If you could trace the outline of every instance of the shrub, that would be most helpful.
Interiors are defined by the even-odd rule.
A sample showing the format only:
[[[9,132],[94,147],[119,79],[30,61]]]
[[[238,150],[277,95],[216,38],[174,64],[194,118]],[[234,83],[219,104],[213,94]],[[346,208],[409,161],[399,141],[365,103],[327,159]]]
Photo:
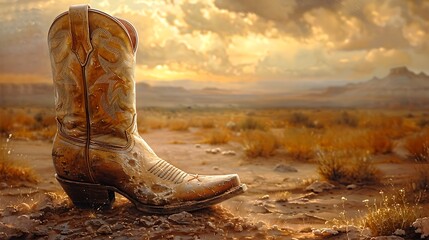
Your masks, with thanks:
[[[288,154],[288,155],[297,160],[304,161],[314,158],[315,154],[315,150],[318,144],[317,141],[317,136],[311,131],[303,129],[298,131],[290,130],[285,131],[283,136],[282,143]]]
[[[226,129],[214,129],[210,131],[209,131],[206,137],[205,138],[204,142],[210,144],[215,145],[220,144],[224,144],[228,142],[231,138],[231,136],[230,132]]]
[[[356,116],[352,115],[347,112],[343,112],[336,120],[335,122],[336,124],[351,127],[357,127],[359,122],[358,118]]]
[[[276,149],[278,149],[279,145],[278,141],[276,137],[273,133],[269,132],[265,132],[260,130],[253,130],[247,131],[242,133],[242,138],[241,143],[244,149],[245,155],[251,158],[262,157],[269,157],[274,155]]]
[[[173,119],[169,121],[169,129],[175,131],[187,131],[189,128],[189,122],[184,119]]]
[[[332,151],[330,152],[320,152],[318,155],[318,174],[324,179],[329,181],[334,182],[345,184],[356,183],[375,183],[379,182],[381,174],[380,170],[378,170],[366,154],[357,152],[337,151]]]
[[[392,197],[385,196],[383,192],[380,192],[382,198],[379,204],[375,200],[373,204],[369,204],[369,200],[365,200],[368,213],[361,219],[361,225],[364,227],[368,227],[371,231],[372,235],[377,236],[390,236],[398,229],[405,230],[407,234],[413,234],[414,229],[410,229],[411,224],[420,216],[421,209],[414,205],[411,205],[406,199],[405,190],[401,189],[398,193],[390,195]]]
[[[409,156],[409,158],[415,161],[420,162],[428,162],[429,160],[429,131],[425,132],[412,137],[408,138],[405,143],[405,147],[408,152]]]
[[[384,130],[378,130],[374,131],[371,131],[367,132],[367,137],[361,140],[365,141],[366,140],[368,145],[368,149],[371,153],[376,154],[387,154],[392,152],[395,146],[395,145],[394,141],[390,138],[388,133]]]
[[[415,170],[411,178],[410,182],[408,186],[409,191],[407,191],[415,194],[410,195],[414,197],[414,198],[410,199],[416,202],[425,202],[429,201],[429,165],[420,165]]]
[[[239,122],[238,127],[239,130],[244,130],[242,131],[251,130],[258,130],[263,131],[267,130],[267,128],[266,124],[261,121],[256,119],[252,117],[246,117],[246,118]]]

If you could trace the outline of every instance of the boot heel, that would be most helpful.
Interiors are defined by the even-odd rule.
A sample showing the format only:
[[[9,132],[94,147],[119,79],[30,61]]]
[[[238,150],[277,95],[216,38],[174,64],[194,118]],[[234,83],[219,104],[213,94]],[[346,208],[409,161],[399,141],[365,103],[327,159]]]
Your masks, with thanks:
[[[114,191],[110,190],[106,187],[98,184],[85,183],[67,180],[60,177],[56,174],[56,178],[66,193],[72,201],[75,206],[79,208],[105,209],[110,209],[115,199],[115,195]]]

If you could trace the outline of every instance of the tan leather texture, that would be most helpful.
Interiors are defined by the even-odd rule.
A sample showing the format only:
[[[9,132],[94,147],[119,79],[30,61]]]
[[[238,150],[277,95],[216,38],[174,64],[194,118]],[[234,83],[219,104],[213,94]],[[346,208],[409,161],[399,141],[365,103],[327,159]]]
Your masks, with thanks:
[[[69,11],[58,16],[50,28],[48,39],[55,91],[55,101],[58,130],[54,141],[52,155],[55,168],[59,177],[72,181],[97,184],[114,187],[134,199],[144,204],[155,205],[163,205],[177,202],[192,201],[211,198],[240,185],[240,181],[237,175],[201,176],[184,172],[157,156],[137,132],[136,118],[134,68],[138,40],[137,33],[132,25],[124,20],[115,18],[102,12],[80,5],[71,7]]]

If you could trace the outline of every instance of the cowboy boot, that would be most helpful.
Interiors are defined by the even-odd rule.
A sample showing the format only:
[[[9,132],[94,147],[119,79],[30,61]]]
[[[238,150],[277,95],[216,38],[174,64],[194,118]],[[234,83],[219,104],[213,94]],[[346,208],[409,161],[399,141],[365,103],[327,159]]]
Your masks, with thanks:
[[[220,202],[242,193],[246,190],[246,185],[240,183],[239,177],[235,174],[225,175],[202,175],[186,173],[156,155],[138,133],[136,120],[134,68],[138,39],[136,31],[130,23],[97,10],[91,9],[86,5],[75,5],[55,19],[48,33],[48,39],[55,93],[55,106],[58,129],[54,140],[52,153],[57,179],[74,204],[82,208],[109,208],[115,200],[115,192],[124,196],[136,205],[138,209],[145,212],[167,214],[204,208]]]

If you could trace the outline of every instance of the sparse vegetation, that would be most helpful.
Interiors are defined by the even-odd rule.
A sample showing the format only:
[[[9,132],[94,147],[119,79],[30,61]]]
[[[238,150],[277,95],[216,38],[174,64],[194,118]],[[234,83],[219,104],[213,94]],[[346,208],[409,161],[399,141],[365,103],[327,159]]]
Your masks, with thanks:
[[[381,200],[378,204],[375,200],[372,205],[367,199],[366,202],[367,212],[361,220],[362,226],[369,228],[374,236],[390,236],[398,229],[404,230],[407,233],[411,233],[415,230],[410,228],[411,224],[420,216],[421,211],[418,206],[409,203],[406,198],[406,194],[404,189],[400,189],[397,194],[396,192],[390,196],[386,196],[381,190]]]
[[[429,160],[429,131],[425,131],[425,132],[418,134],[415,136],[408,138],[405,143],[405,147],[408,152],[409,156],[409,158],[417,162],[428,162]]]
[[[183,119],[171,119],[168,124],[170,130],[175,131],[187,131],[189,128],[189,122],[187,120]]]
[[[408,185],[408,193],[414,193],[410,195],[410,199],[414,202],[428,202],[429,200],[429,165],[425,164],[424,165],[420,165],[416,168],[414,173]]]
[[[215,145],[220,144],[224,144],[229,142],[231,138],[231,134],[229,130],[223,128],[221,129],[214,129],[208,132],[205,138],[204,142],[210,144]]]
[[[37,179],[34,173],[30,168],[22,166],[13,161],[11,157],[11,149],[9,149],[8,144],[9,140],[12,135],[9,135],[7,139],[1,139],[0,152],[0,179],[8,184],[13,184],[24,181],[29,182],[36,183]]]
[[[380,182],[381,177],[381,173],[375,166],[368,155],[360,152],[342,151],[331,151],[327,152],[319,152],[318,157],[318,172],[321,177],[326,180],[343,184],[360,183],[367,184]]]
[[[242,133],[242,137],[241,142],[245,153],[247,157],[253,158],[260,157],[269,157],[274,155],[275,151],[279,148],[279,144],[276,136],[272,133],[259,130],[253,130],[247,131]]]
[[[246,131],[247,130],[258,130],[263,131],[267,130],[267,125],[261,121],[256,119],[252,117],[246,117],[246,118],[239,122],[238,127],[237,125],[238,130]]]

